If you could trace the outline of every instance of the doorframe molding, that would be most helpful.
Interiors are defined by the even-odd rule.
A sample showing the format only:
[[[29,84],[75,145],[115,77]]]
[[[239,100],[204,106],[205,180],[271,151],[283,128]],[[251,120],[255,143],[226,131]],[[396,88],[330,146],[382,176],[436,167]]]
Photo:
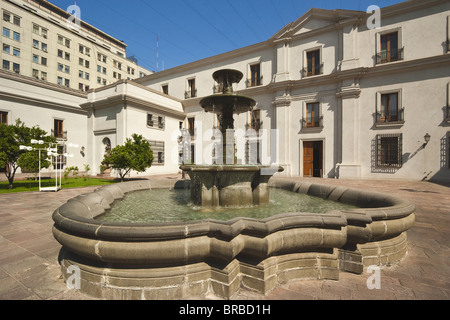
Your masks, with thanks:
[[[322,178],[325,176],[324,171],[325,173],[326,154],[325,149],[326,151],[326,140],[325,136],[320,138],[300,138],[299,141],[299,164],[298,162],[299,168],[299,175],[300,177],[304,177],[303,166],[304,168],[303,156],[304,142],[322,142]]]

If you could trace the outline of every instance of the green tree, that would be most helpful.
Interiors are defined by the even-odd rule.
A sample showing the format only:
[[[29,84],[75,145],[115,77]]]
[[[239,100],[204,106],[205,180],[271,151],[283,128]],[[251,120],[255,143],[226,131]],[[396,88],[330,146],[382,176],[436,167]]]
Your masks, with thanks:
[[[127,139],[124,145],[113,148],[108,155],[105,156],[103,163],[111,166],[112,169],[118,170],[121,180],[124,181],[125,176],[132,170],[139,172],[145,172],[147,168],[151,167],[154,159],[151,147],[148,141],[141,135],[133,134],[131,139]]]
[[[32,156],[26,153],[31,153],[35,151],[20,150],[20,146],[32,146],[31,141],[32,139],[44,141],[45,144],[38,147],[45,148],[51,143],[55,143],[55,138],[47,135],[45,131],[36,126],[31,128],[25,126],[25,124],[18,119],[14,125],[0,124],[0,167],[5,174],[8,180],[10,189],[12,189],[16,172],[19,167],[23,166],[25,170],[29,170],[32,171],[39,167],[37,152],[36,150],[35,164],[32,164]],[[46,152],[41,152],[41,168],[47,167],[51,164],[46,159]]]

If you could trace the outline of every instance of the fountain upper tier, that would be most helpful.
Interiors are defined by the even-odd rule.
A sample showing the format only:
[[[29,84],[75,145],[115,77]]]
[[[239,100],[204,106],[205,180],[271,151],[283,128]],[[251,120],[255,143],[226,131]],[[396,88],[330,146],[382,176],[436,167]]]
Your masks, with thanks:
[[[243,73],[237,70],[225,69],[214,72],[213,76],[214,80],[222,87],[222,94],[218,94],[207,97],[201,100],[200,104],[205,111],[222,115],[227,114],[229,115],[238,114],[250,111],[256,106],[256,101],[249,97],[234,94],[233,84],[238,83],[243,79]]]

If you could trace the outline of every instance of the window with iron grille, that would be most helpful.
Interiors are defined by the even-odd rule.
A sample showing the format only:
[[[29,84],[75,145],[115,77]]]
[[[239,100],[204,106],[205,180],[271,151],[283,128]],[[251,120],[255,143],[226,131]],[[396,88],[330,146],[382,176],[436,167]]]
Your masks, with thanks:
[[[163,130],[165,129],[165,117],[163,116],[158,115],[154,114],[147,114],[147,126],[153,128],[155,128]]]
[[[381,135],[377,135],[377,167],[394,167],[398,168],[402,167],[402,134],[383,134]]]
[[[158,141],[148,140],[149,143],[151,147],[154,157],[153,165],[156,166],[163,166],[165,163],[165,143],[162,141]]]

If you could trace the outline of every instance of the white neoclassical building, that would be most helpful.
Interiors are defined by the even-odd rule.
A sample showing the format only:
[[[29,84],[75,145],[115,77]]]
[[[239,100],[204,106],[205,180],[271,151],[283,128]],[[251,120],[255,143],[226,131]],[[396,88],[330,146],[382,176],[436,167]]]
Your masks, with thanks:
[[[19,118],[28,125],[38,125],[50,132],[62,120],[67,141],[81,146],[74,159],[68,159],[68,166],[88,164],[97,173],[106,148],[121,144],[134,133],[143,134],[153,146],[156,162],[145,174],[175,173],[179,171],[180,153],[197,163],[214,162],[212,128],[217,125],[217,118],[200,107],[200,99],[219,92],[211,74],[220,69],[235,69],[244,73],[244,79],[234,88],[235,92],[252,97],[258,102],[255,110],[235,117],[235,128],[256,129],[259,136],[259,160],[283,166],[285,175],[333,178],[407,179],[450,181],[450,2],[446,0],[411,0],[381,9],[379,29],[366,24],[372,14],[359,11],[311,9],[297,20],[289,24],[266,41],[133,80],[123,80],[85,92],[46,83],[5,71],[0,72],[0,112],[9,123]],[[249,161],[248,146],[245,142],[237,146],[238,162],[245,164]],[[191,140],[180,145],[180,128],[188,130]]]

